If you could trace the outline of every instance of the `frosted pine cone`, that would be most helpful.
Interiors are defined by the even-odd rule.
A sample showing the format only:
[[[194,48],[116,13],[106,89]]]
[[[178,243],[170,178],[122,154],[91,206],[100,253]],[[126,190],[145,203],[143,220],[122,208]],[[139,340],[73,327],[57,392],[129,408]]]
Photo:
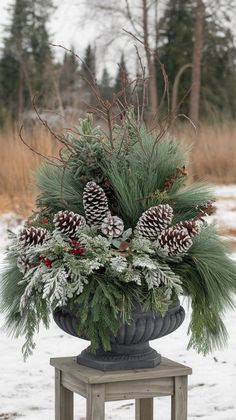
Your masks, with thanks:
[[[108,202],[107,198],[102,188],[94,182],[88,182],[85,187],[83,195],[83,202],[85,213],[87,223],[91,226],[101,226],[102,222],[109,213]]]
[[[101,226],[101,230],[104,235],[108,237],[117,237],[121,236],[124,230],[124,224],[122,220],[119,217],[115,216],[111,216],[111,214],[109,214],[103,221]]]
[[[161,232],[169,227],[172,221],[173,215],[173,209],[167,204],[162,204],[157,206],[149,208],[146,212],[143,213],[139,220],[137,224],[137,229],[139,234],[143,237],[147,238],[151,240],[155,240]]]
[[[64,211],[62,210],[57,213],[54,216],[53,222],[55,226],[56,230],[69,237],[72,238],[75,236],[79,229],[83,228],[86,224],[85,218],[82,216],[71,211],[66,210]]]
[[[25,246],[32,245],[34,246],[38,245],[42,245],[46,238],[48,233],[47,230],[42,228],[29,227],[27,228],[23,228],[20,233],[19,238],[20,242]]]
[[[183,228],[187,229],[188,233],[190,237],[193,237],[199,234],[201,230],[201,226],[202,224],[199,220],[193,219],[192,219],[182,222],[181,222],[174,226],[176,228],[180,230],[184,229]]]
[[[189,235],[188,231],[184,228],[183,230],[176,229],[174,225],[173,227],[169,227],[169,228],[162,232],[158,239],[159,239],[159,243],[162,249],[163,248],[166,252],[167,250],[168,255],[177,255],[186,252],[192,245],[192,240]]]

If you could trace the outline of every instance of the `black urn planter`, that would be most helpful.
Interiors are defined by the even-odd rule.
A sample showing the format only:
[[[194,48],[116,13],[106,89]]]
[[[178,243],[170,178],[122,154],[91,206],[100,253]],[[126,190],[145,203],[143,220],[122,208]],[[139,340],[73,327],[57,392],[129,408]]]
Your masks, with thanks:
[[[111,336],[111,351],[107,352],[100,348],[94,353],[91,352],[89,347],[82,352],[77,358],[78,363],[89,367],[104,371],[149,368],[156,366],[161,362],[161,355],[149,346],[149,340],[157,339],[169,334],[177,329],[182,323],[185,317],[185,312],[178,300],[163,316],[159,312],[155,313],[142,311],[141,306],[137,304],[134,310],[132,318],[130,322],[121,324],[116,336]],[[88,339],[77,334],[77,329],[78,321],[75,315],[67,307],[62,308],[58,308],[54,311],[53,316],[55,322],[60,328],[69,334],[79,338]]]

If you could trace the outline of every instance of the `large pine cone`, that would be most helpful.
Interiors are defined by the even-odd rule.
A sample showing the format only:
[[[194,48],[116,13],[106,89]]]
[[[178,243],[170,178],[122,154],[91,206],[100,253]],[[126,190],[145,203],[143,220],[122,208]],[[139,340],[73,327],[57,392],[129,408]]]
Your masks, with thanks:
[[[109,213],[108,201],[103,189],[98,185],[94,182],[88,182],[85,187],[83,195],[83,203],[85,212],[86,222],[91,226],[101,226],[102,222]]]
[[[74,238],[79,229],[83,228],[86,224],[85,218],[82,216],[71,211],[66,210],[64,211],[62,210],[57,213],[54,216],[53,222],[57,230],[63,234],[71,238]]]
[[[47,236],[48,232],[46,229],[33,227],[29,227],[27,228],[23,228],[20,233],[19,238],[20,242],[25,246],[31,245],[35,246],[38,245],[42,245],[42,244],[45,240]]]
[[[189,235],[187,229],[180,230],[175,228],[175,226],[171,227],[170,227],[163,232],[161,234],[158,239],[159,239],[159,243],[162,249],[163,248],[166,252],[167,250],[168,255],[176,255],[181,254],[187,251],[192,245],[192,240]]]
[[[139,220],[137,224],[137,230],[140,235],[151,240],[155,240],[160,234],[163,230],[169,227],[172,221],[173,215],[173,209],[167,204],[162,204],[157,206],[149,208],[146,212],[143,213]]]
[[[121,236],[124,230],[124,224],[122,220],[118,217],[116,216],[112,216],[110,213],[103,221],[101,227],[101,231],[105,236],[110,237],[116,237],[114,238]]]
[[[202,223],[198,220],[194,219],[192,219],[182,222],[181,222],[174,226],[176,229],[183,230],[184,228],[187,229],[188,233],[190,237],[193,237],[199,234],[201,230]]]

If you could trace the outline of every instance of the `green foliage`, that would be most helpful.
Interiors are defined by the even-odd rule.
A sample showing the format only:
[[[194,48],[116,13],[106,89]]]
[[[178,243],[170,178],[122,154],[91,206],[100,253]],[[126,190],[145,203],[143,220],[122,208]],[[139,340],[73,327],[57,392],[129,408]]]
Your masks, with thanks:
[[[212,199],[212,194],[211,189],[203,184],[196,184],[192,186],[184,186],[184,178],[176,179],[168,193],[163,192],[164,185],[166,180],[175,173],[176,168],[186,166],[188,147],[179,144],[173,139],[167,136],[157,143],[154,135],[148,132],[144,124],[140,127],[135,126],[134,120],[131,121],[136,132],[131,132],[131,136],[126,140],[128,144],[124,146],[120,145],[119,139],[122,138],[122,132],[117,131],[117,139],[116,152],[105,161],[105,167],[104,171],[111,183],[113,189],[117,198],[116,205],[114,210],[124,221],[126,227],[135,227],[140,216],[149,207],[164,203],[168,203],[173,207],[176,218],[176,222],[196,216],[197,212],[196,205]],[[135,143],[132,142],[135,135]]]
[[[63,139],[73,151],[71,154],[66,147],[63,151],[66,165],[59,166],[53,166],[49,163],[45,163],[35,174],[36,183],[40,192],[37,200],[37,204],[42,207],[47,207],[50,211],[55,213],[59,210],[66,209],[83,214],[82,195],[85,184],[92,179],[98,183],[102,182],[104,175],[101,168],[101,164],[104,158],[104,148],[102,147],[101,134],[99,130],[92,128],[92,121],[89,115],[86,119],[80,120],[79,125],[75,127],[75,131],[73,135],[69,134]]]
[[[74,211],[83,212],[82,203],[82,189],[79,184],[80,189],[75,185],[72,177],[70,171],[66,170],[63,174],[63,169],[58,167],[53,166],[46,163],[36,172],[36,181],[37,185],[40,190],[40,193],[37,199],[37,205],[42,207],[46,207],[50,212],[56,212],[62,209],[68,209]]]
[[[213,188],[203,183],[194,183],[194,184],[181,188],[176,191],[170,190],[169,195],[169,199],[168,203],[173,207],[174,211],[174,216],[173,220],[175,224],[183,220],[187,220],[195,217],[198,213],[197,206],[200,206],[214,199]]]
[[[7,256],[4,261],[3,269],[1,275],[1,284],[0,311],[5,313],[6,319],[5,325],[4,327],[10,334],[18,336],[22,333],[23,326],[23,322],[20,313],[19,308],[21,296],[23,295],[25,288],[22,284],[19,284],[23,277],[23,275],[19,270],[17,266],[17,259],[18,255],[13,252],[8,252]]]
[[[216,348],[220,348],[226,344],[227,333],[222,320],[224,313],[228,308],[234,308],[233,295],[236,289],[236,268],[235,263],[228,255],[228,249],[216,233],[214,228],[210,226],[206,226],[198,237],[194,241],[193,245],[187,254],[179,264],[174,266],[173,270],[181,276],[182,284],[185,294],[191,298],[192,306],[192,318],[189,331],[192,335],[190,341],[189,346],[194,347],[196,350],[205,354]]]
[[[76,306],[74,307],[72,302],[72,307],[78,314],[79,323],[78,332],[91,340],[91,347],[94,352],[98,346],[102,346],[106,351],[110,350],[110,333],[116,334],[120,325],[121,320],[124,322],[129,320],[131,316],[132,304],[135,294],[135,289],[128,287],[117,281],[113,276],[112,280],[107,276],[102,276],[98,275],[90,279],[85,287],[83,294],[81,294],[76,302]]]
[[[35,346],[33,339],[34,335],[38,331],[40,322],[43,322],[47,329],[49,326],[49,317],[50,311],[47,302],[41,298],[41,294],[32,294],[29,299],[23,313],[20,312],[20,301],[25,292],[25,286],[23,281],[23,275],[19,270],[17,264],[17,253],[13,251],[8,253],[3,269],[1,277],[1,287],[0,312],[5,314],[5,319],[4,330],[14,337],[25,336],[25,343],[22,349],[25,359],[31,354]]]

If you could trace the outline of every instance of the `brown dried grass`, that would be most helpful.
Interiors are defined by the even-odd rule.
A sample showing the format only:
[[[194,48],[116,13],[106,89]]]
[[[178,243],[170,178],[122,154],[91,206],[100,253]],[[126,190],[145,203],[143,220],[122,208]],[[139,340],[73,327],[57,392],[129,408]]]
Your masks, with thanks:
[[[190,124],[180,125],[174,129],[174,133],[177,138],[192,145],[191,160],[189,167],[191,168],[191,174],[194,179],[203,179],[218,184],[236,183],[236,123],[232,122],[228,122],[224,124],[217,124],[212,126],[203,125],[196,132]],[[1,157],[0,158],[0,212],[13,211],[22,215],[29,214],[33,207],[36,192],[33,183],[32,172],[42,163],[43,159],[29,150],[21,141],[19,137],[19,131],[15,128],[10,127],[4,131],[0,132]],[[56,156],[60,146],[42,126],[38,125],[24,132],[24,138],[30,146],[37,150],[45,156]]]
[[[0,212],[13,211],[19,214],[27,214],[33,206],[36,192],[33,183],[33,173],[39,166],[42,162],[43,158],[34,153],[25,146],[20,139],[18,129],[11,127],[0,132],[0,145],[1,149],[0,166]],[[24,139],[32,148],[39,151],[42,155],[49,156],[56,156],[58,151],[58,146],[56,142],[46,130],[42,126],[36,126],[23,132]]]
[[[191,159],[190,164],[191,174],[194,179],[203,179],[215,184],[232,184],[236,183],[236,122],[226,122],[228,123],[215,124],[214,126],[206,125],[201,126],[199,129],[195,130],[190,124],[182,126],[178,126],[175,130],[175,134],[178,138],[192,145]]]

